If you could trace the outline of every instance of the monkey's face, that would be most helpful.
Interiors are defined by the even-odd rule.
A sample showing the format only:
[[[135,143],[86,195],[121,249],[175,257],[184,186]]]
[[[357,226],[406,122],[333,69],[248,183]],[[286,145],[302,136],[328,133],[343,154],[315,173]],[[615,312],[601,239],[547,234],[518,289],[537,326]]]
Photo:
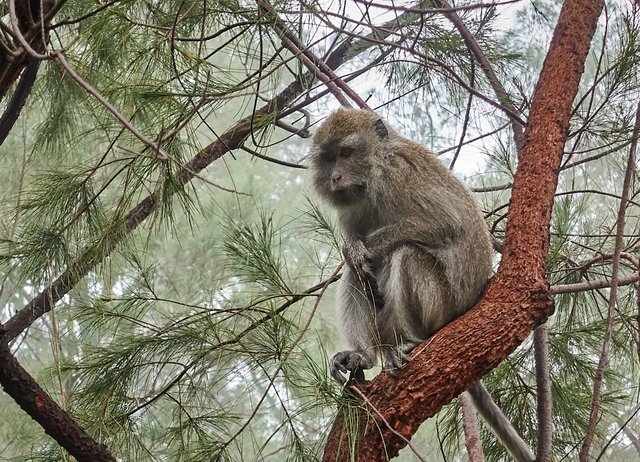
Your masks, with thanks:
[[[372,195],[372,182],[375,177],[374,172],[377,153],[382,150],[382,143],[387,141],[389,133],[382,120],[374,113],[368,110],[339,109],[328,117],[324,124],[317,130],[311,154],[313,164],[314,182],[317,191],[335,207],[346,207],[358,204]]]
[[[334,139],[315,145],[312,154],[315,186],[319,193],[336,207],[342,207],[355,204],[366,198],[370,166],[370,155],[367,151],[366,143],[356,134],[352,134],[341,140]]]

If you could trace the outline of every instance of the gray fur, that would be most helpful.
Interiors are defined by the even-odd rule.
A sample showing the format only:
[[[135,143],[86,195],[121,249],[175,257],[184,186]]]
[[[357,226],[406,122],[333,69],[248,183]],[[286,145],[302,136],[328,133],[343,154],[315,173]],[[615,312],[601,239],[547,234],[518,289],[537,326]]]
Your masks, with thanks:
[[[492,272],[492,246],[482,216],[470,192],[430,151],[384,126],[377,114],[368,111],[342,109],[331,115],[316,133],[311,157],[314,169],[314,183],[320,194],[336,207],[341,227],[345,237],[344,255],[349,266],[344,273],[338,313],[351,348],[363,355],[365,365],[373,363],[373,356],[378,349],[384,358],[393,358],[386,350],[395,350],[403,343],[415,343],[425,339],[470,308],[479,298]],[[378,298],[383,306],[374,306]]]
[[[343,251],[347,265],[341,282],[338,311],[341,327],[351,349],[333,355],[330,366],[333,377],[341,383],[346,381],[342,374],[348,372],[359,381],[364,379],[363,370],[373,367],[379,354],[382,358],[383,367],[391,373],[407,359],[406,353],[413,347],[465,312],[477,302],[492,273],[492,245],[482,215],[470,191],[427,149],[396,133],[371,111],[341,109],[331,115],[316,133],[311,154],[314,185],[321,196],[336,208],[345,240]],[[496,432],[519,462],[532,461],[531,452],[502,413],[491,409],[480,411],[492,426],[498,426]],[[487,399],[476,399],[476,405],[486,405]]]

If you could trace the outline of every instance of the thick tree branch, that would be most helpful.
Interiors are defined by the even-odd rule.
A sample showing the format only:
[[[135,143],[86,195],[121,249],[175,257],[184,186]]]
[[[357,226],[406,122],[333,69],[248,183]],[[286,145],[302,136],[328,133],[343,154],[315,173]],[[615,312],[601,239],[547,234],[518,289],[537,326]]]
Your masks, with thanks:
[[[0,117],[0,145],[2,145],[13,127],[18,118],[35,81],[40,64],[39,60],[31,60],[23,72],[4,113]]]
[[[22,409],[41,425],[44,430],[72,455],[79,461],[112,462],[116,460],[104,445],[97,442],[89,435],[61,408],[52,399],[38,384],[30,374],[22,367],[11,353],[7,343],[0,331],[0,361],[2,365],[0,369],[0,382],[4,391],[13,398]]]
[[[462,317],[448,325],[414,351],[412,362],[398,372],[397,380],[383,374],[360,388],[375,408],[394,429],[406,438],[410,437],[424,420],[432,416],[444,405],[504,360],[530,333],[535,326],[543,322],[554,311],[545,274],[544,260],[549,248],[549,225],[562,154],[568,131],[572,102],[575,97],[597,21],[603,7],[603,1],[566,0],[563,5],[533,98],[518,169],[516,173],[501,265],[479,304]],[[363,411],[355,437],[358,461],[385,460],[396,455],[405,442],[382,424],[371,412]],[[349,460],[350,453],[344,437],[350,432],[345,425],[345,413],[341,413],[332,428],[324,454],[324,461]]]
[[[16,43],[12,44],[16,49],[5,47],[7,52],[4,57],[0,54],[0,100],[5,95],[24,67],[24,71],[14,92],[4,112],[0,118],[0,144],[1,146],[18,118],[35,81],[43,54],[47,47],[49,40],[48,28],[50,19],[48,17],[52,7],[52,2],[48,0],[40,2],[40,8],[32,10],[28,2],[22,2],[18,4],[9,1],[9,8],[12,12],[10,16],[13,27],[11,35]],[[30,43],[26,44],[31,50],[35,50],[35,55],[28,53],[26,47],[18,47],[17,44],[27,40],[23,33],[30,37]]]

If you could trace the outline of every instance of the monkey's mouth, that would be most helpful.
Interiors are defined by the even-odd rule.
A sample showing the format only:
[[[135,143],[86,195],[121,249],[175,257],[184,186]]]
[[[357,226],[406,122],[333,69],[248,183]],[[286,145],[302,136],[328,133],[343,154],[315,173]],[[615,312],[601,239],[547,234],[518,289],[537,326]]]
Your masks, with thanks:
[[[336,206],[343,206],[352,204],[357,202],[361,200],[365,197],[366,189],[366,184],[354,184],[347,187],[343,187],[334,189],[332,193],[332,200]]]

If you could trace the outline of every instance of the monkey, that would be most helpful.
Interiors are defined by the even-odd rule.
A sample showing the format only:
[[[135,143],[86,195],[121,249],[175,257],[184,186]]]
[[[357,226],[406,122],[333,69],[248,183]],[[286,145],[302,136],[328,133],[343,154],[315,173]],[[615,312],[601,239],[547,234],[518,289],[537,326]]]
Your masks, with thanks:
[[[338,293],[338,314],[343,334],[350,346],[349,350],[335,353],[330,360],[330,374],[341,384],[346,383],[345,374],[358,381],[364,381],[364,371],[375,366],[377,355],[381,356],[383,369],[391,374],[409,360],[408,354],[413,348],[469,309],[478,301],[492,274],[493,251],[489,233],[475,199],[465,185],[428,149],[396,132],[373,111],[362,109],[340,109],[330,115],[316,131],[310,152],[312,183],[319,196],[335,209],[344,240],[342,250],[346,263]],[[528,447],[479,381],[468,392],[479,411],[517,462],[530,462],[535,459]]]

